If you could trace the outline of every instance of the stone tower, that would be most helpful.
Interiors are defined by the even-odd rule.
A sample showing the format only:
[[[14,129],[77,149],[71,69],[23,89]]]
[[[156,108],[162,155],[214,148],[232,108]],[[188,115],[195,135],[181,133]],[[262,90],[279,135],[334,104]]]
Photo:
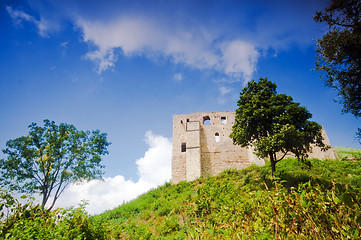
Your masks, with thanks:
[[[200,177],[201,175],[206,176],[215,175],[229,168],[241,169],[253,164],[264,165],[264,160],[259,158],[255,155],[252,147],[248,148],[243,148],[238,145],[234,145],[229,135],[231,134],[235,119],[235,112],[229,111],[225,112],[209,112],[195,113],[183,115],[173,115],[173,138],[172,161],[172,183],[177,183],[184,180],[191,181]],[[321,152],[320,148],[314,147],[312,152],[309,157],[322,159],[327,158],[335,159],[335,154],[333,149],[325,152]],[[323,130],[324,142],[329,145],[329,141],[325,132]]]

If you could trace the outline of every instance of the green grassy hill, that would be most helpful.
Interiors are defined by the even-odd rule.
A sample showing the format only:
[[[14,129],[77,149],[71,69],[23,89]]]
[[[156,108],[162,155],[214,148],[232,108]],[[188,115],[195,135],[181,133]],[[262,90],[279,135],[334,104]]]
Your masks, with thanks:
[[[304,162],[293,159],[285,159],[277,164],[276,178],[271,178],[271,166],[251,166],[240,171],[230,170],[214,177],[200,178],[192,182],[184,182],[174,185],[168,183],[142,195],[135,200],[98,215],[91,216],[84,211],[84,204],[77,208],[57,209],[47,212],[30,202],[23,206],[7,193],[0,189],[0,210],[10,209],[10,215],[6,215],[4,211],[0,212],[0,239],[64,239],[89,239],[221,239],[361,239],[361,160],[358,151],[347,149],[338,149],[342,153],[341,160],[321,160],[314,159]]]
[[[341,159],[344,158],[354,158],[361,159],[361,149],[350,148],[344,147],[335,147],[335,149],[338,155]]]
[[[291,159],[287,159],[277,164],[277,180],[270,179],[270,166],[259,167],[253,166],[240,171],[230,170],[214,177],[202,178],[192,182],[182,182],[176,185],[166,184],[143,195],[131,202],[124,204],[117,208],[93,217],[98,222],[103,222],[106,227],[108,234],[112,239],[360,239],[361,233],[361,161],[340,160],[330,160],[326,161],[314,160],[304,163]]]

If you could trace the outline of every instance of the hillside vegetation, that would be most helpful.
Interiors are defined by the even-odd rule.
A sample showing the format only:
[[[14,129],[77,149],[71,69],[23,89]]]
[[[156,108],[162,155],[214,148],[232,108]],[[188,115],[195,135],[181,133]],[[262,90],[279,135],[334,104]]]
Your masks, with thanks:
[[[357,159],[361,159],[361,149],[350,148],[346,147],[335,147],[335,149],[338,155],[341,159],[344,158],[348,158],[352,159],[353,158]]]
[[[214,177],[202,178],[192,182],[182,182],[176,185],[166,184],[143,195],[131,202],[124,204],[117,208],[94,217],[98,221],[106,223],[107,232],[112,239],[265,239],[359,239],[361,235],[361,161],[337,160],[320,161],[314,159],[305,164],[293,159],[289,159],[279,163],[277,172],[278,178],[274,181],[270,179],[270,166],[259,167],[252,166],[240,171],[230,170]]]
[[[271,178],[271,167],[267,165],[262,167],[251,166],[241,171],[229,170],[217,176],[199,179],[192,182],[181,182],[175,185],[168,183],[142,195],[135,200],[96,216],[89,216],[82,207],[65,210],[55,210],[45,214],[35,207],[27,206],[17,206],[11,216],[1,222],[0,239],[361,239],[361,160],[357,159],[349,160],[345,158],[340,160],[330,160],[322,161],[315,159],[305,162],[300,162],[294,159],[286,159],[277,164],[276,180]]]

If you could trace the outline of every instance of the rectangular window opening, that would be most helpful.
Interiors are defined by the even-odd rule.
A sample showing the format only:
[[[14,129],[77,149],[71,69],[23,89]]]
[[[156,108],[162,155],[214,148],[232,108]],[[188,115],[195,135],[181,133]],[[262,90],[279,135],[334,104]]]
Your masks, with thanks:
[[[222,124],[226,124],[227,120],[226,117],[221,117],[221,122]]]
[[[181,152],[186,152],[186,143],[182,143],[181,146]]]

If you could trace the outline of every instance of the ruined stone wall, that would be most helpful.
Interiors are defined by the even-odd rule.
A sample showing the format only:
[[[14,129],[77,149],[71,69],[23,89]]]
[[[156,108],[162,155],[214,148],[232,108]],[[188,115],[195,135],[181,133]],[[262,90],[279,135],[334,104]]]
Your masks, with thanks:
[[[232,127],[234,124],[235,116],[235,112],[219,112],[197,113],[182,115],[173,115],[173,131],[172,182],[175,183],[185,180],[189,181],[197,179],[202,175],[206,176],[215,175],[229,168],[242,169],[254,163],[259,164],[264,164],[264,161],[260,159],[254,154],[252,149],[242,148],[238,145],[234,145],[229,136],[232,131]],[[186,146],[182,152],[182,144]]]
[[[259,158],[255,155],[252,147],[248,148],[242,148],[238,145],[234,145],[229,135],[231,134],[235,119],[235,112],[229,111],[225,112],[209,112],[195,113],[183,115],[173,115],[173,138],[172,161],[172,183],[177,183],[184,180],[191,181],[200,177],[201,175],[206,176],[215,175],[227,169],[233,168],[236,169],[242,169],[252,164],[263,165],[265,160]],[[327,158],[335,159],[335,154],[333,149],[326,152],[321,152],[319,148],[314,147],[312,153],[310,153],[310,158],[318,158],[322,159]],[[329,145],[329,141],[325,132],[323,130],[323,135],[325,139],[325,144]]]
[[[322,128],[322,132],[323,142],[324,144],[331,147],[331,148],[326,151],[321,151],[321,148],[316,146],[312,144],[310,152],[308,154],[308,158],[310,159],[315,158],[323,160],[326,159],[337,159],[338,157],[333,146],[332,148],[328,137],[325,130],[323,129]],[[292,157],[296,157],[294,154],[290,153],[291,154],[287,154],[285,158]]]

